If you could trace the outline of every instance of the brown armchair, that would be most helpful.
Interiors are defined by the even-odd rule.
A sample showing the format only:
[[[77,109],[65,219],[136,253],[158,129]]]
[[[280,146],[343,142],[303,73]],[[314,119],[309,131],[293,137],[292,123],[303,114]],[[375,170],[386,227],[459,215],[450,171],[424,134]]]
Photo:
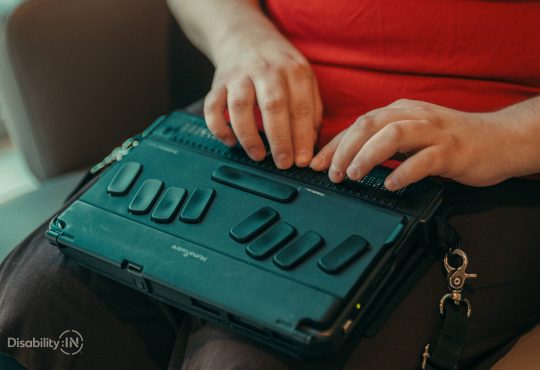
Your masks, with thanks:
[[[30,167],[36,176],[42,180],[86,166],[102,156],[125,137],[141,129],[157,116],[176,106],[182,106],[203,95],[211,78],[211,65],[182,37],[168,11],[165,1],[147,0],[95,0],[91,1],[55,0],[27,0],[12,8],[9,15],[4,13],[2,63],[2,72],[11,81],[1,87],[0,94],[5,110],[9,132],[23,152]]]
[[[175,108],[184,106],[203,96],[211,81],[212,66],[183,36],[169,12],[165,0],[10,0],[0,2],[0,102],[9,134],[22,153],[35,176],[44,182],[41,189],[0,206],[0,231],[4,244],[13,246],[55,211],[81,176],[81,171],[102,158],[127,137],[141,130],[159,115]],[[57,177],[72,172],[68,176]]]

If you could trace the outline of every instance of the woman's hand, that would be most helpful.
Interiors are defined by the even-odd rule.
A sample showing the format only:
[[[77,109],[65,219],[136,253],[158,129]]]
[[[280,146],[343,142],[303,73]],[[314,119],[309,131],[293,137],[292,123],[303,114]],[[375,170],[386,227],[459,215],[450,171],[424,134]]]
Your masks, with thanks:
[[[363,177],[376,166],[398,153],[406,154],[408,158],[388,176],[384,185],[390,190],[397,190],[422,179],[427,176],[439,176],[446,177],[467,185],[482,186],[492,185],[511,177],[521,175],[520,163],[524,161],[520,147],[526,140],[517,123],[504,111],[489,113],[467,113],[419,101],[399,100],[386,107],[374,110],[358,118],[356,122],[337,136],[318,153],[311,162],[311,167],[317,170],[325,170],[329,168],[329,178],[335,182],[340,182],[347,176],[354,181]]]
[[[307,166],[311,161],[322,114],[322,106],[315,77],[307,61],[280,33],[264,13],[259,0],[168,0],[169,6],[184,31],[191,41],[209,57],[217,68],[211,90],[205,100],[205,115],[208,126],[215,136],[228,145],[232,145],[238,140],[252,159],[261,160],[265,158],[266,152],[258,132],[253,110],[257,104],[262,114],[263,124],[276,165],[280,168],[289,168],[294,162],[298,166]],[[230,114],[231,126],[227,123],[224,115],[226,108]]]
[[[233,145],[237,139],[252,159],[261,160],[265,158],[266,152],[257,128],[254,113],[255,104],[259,107],[272,154],[277,167],[283,169],[290,167],[293,163],[301,167],[307,166],[311,161],[322,114],[322,106],[315,77],[306,59],[283,37],[276,30],[243,30],[237,34],[232,33],[214,54],[214,62],[217,68],[211,91],[206,95],[204,113],[209,128],[215,136],[228,145]],[[227,107],[232,125],[230,127],[225,119],[224,112]]]

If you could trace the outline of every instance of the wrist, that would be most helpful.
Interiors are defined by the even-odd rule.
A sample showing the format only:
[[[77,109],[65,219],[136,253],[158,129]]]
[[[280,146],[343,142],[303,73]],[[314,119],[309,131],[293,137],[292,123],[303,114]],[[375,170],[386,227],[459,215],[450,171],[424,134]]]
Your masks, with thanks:
[[[216,65],[232,54],[241,55],[247,51],[257,47],[266,40],[273,39],[279,37],[283,38],[268,17],[263,13],[258,0],[238,0],[232,3],[222,2],[217,10],[220,20],[218,24],[207,29],[212,31],[208,33],[209,43],[209,57]]]
[[[227,55],[229,47],[235,48],[235,44],[246,44],[245,40],[254,35],[261,35],[261,30],[272,31],[276,34],[280,34],[263,12],[260,5],[259,0],[203,0],[199,1],[185,0],[167,0],[170,8],[185,33],[193,44],[198,48],[215,64],[223,55]],[[234,51],[242,53],[242,49]]]
[[[227,62],[232,57],[237,61],[239,56],[246,55],[247,53],[270,43],[281,42],[285,40],[278,31],[274,28],[272,24],[266,24],[266,22],[250,22],[238,21],[240,22],[231,23],[221,29],[221,31],[214,36],[211,44],[209,56],[216,67]]]
[[[540,148],[537,143],[540,138],[540,126],[534,122],[532,122],[510,108],[487,114],[487,118],[491,126],[497,134],[496,135],[495,143],[498,156],[494,160],[501,161],[501,166],[506,173],[506,178],[526,176],[540,171]]]

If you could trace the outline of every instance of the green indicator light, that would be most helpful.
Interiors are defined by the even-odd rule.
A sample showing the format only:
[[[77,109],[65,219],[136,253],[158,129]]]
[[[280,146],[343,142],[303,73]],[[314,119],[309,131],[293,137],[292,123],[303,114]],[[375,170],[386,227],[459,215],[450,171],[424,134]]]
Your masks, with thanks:
[[[358,310],[362,309],[360,308],[362,307],[360,303],[356,303],[356,309]]]

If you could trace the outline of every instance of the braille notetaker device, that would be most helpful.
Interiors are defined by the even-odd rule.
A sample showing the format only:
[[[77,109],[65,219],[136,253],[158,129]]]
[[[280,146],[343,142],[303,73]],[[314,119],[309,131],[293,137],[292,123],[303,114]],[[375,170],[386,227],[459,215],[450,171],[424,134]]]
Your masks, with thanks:
[[[105,168],[87,189],[51,222],[46,237],[64,253],[88,268],[170,304],[294,356],[307,358],[321,356],[338,350],[346,339],[375,331],[429,264],[430,224],[440,205],[442,186],[436,181],[424,180],[398,192],[387,191],[382,184],[390,169],[378,167],[362,180],[332,184],[326,174],[306,169],[277,170],[270,157],[261,162],[254,162],[239,148],[229,148],[216,140],[206,128],[203,118],[181,112],[174,112],[159,119],[140,135],[130,139],[94,168]]]

